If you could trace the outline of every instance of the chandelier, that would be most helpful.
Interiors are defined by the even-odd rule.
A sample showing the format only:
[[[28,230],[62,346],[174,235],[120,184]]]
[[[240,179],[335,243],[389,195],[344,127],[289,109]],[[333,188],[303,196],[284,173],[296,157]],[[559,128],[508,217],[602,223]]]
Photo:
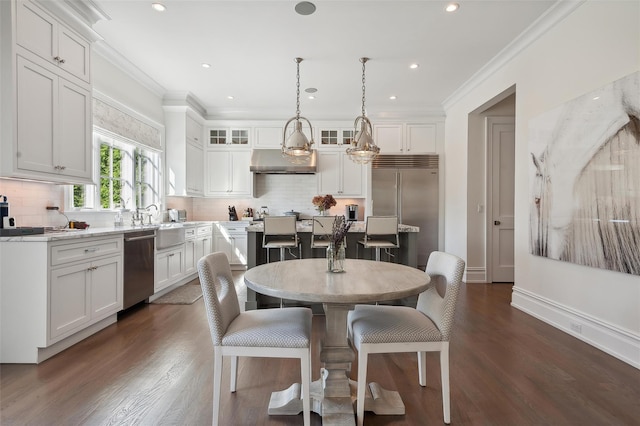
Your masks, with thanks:
[[[283,131],[282,153],[292,160],[305,160],[309,158],[312,153],[313,135],[313,129],[308,119],[300,116],[300,63],[304,60],[301,58],[294,58],[297,65],[296,102],[296,115],[287,121]],[[311,141],[309,141],[302,131],[302,120],[306,121],[310,129]],[[293,122],[293,133],[287,137],[287,132],[288,126]]]
[[[366,116],[365,107],[365,65],[369,58],[363,57],[359,59],[362,64],[362,108],[361,115],[356,118],[354,124],[354,137],[350,147],[346,151],[352,161],[359,164],[365,164],[369,163],[379,155],[380,149],[373,140],[372,135],[372,125],[370,121]]]

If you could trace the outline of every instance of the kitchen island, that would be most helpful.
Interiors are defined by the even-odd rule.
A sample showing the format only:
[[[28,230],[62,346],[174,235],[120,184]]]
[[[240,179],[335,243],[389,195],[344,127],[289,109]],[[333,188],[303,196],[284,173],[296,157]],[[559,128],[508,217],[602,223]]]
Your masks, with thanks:
[[[403,224],[399,224],[399,236],[400,248],[392,250],[391,262],[398,263],[417,268],[417,239],[420,231],[419,227]],[[262,248],[263,232],[263,224],[259,222],[252,222],[247,228],[247,269],[266,263],[266,249]],[[374,253],[373,249],[365,249],[357,243],[364,238],[366,221],[354,221],[346,237],[346,258],[374,259]],[[312,219],[304,219],[295,223],[302,251],[301,258],[316,258],[325,257],[325,249],[311,249]],[[280,302],[268,296],[257,294],[252,289],[247,289],[247,301],[245,306],[247,310],[273,306]],[[279,255],[278,250],[272,250],[271,261],[277,260]],[[298,257],[298,250],[292,248],[291,252]],[[404,301],[403,304],[411,304],[415,301]],[[287,251],[286,259],[293,259],[289,256]],[[285,304],[297,304],[292,301]],[[384,253],[381,257],[386,260]]]

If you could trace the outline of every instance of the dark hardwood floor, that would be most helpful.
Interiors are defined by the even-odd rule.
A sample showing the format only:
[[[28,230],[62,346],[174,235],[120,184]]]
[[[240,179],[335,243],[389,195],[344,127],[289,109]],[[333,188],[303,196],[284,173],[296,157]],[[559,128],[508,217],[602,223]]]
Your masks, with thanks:
[[[39,365],[1,365],[0,425],[211,425],[212,371],[212,347],[202,299],[192,305],[144,305],[122,316],[119,322]],[[640,371],[576,339],[510,307],[511,285],[474,284],[462,286],[451,347],[451,423],[455,425],[640,425]],[[403,416],[378,416],[367,413],[365,425],[410,425],[443,424],[438,356],[429,353],[427,387],[418,386],[415,354],[370,356],[368,380],[378,382],[385,388],[399,390],[408,412]],[[283,425],[302,424],[302,416],[268,416],[266,412],[271,391],[285,388],[299,379],[299,368],[296,360],[246,358],[239,361],[238,391],[234,394],[225,391],[222,396],[222,425]],[[314,318],[314,345],[313,379],[319,378],[318,343],[324,332],[323,315]],[[223,389],[228,389],[228,367],[225,363]],[[312,413],[312,424],[321,425],[321,417]]]

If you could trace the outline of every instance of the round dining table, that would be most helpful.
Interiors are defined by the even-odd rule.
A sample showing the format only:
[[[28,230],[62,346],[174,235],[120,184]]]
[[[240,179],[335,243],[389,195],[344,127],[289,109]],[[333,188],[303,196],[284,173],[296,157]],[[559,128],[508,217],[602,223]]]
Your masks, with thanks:
[[[327,259],[316,258],[283,261],[260,265],[250,269],[244,274],[245,285],[258,293],[278,298],[323,304],[325,316],[326,333],[321,343],[320,360],[323,365],[320,379],[311,385],[311,410],[322,416],[323,425],[346,425],[355,424],[353,405],[357,383],[349,378],[352,362],[355,358],[353,349],[349,345],[347,330],[347,314],[356,304],[390,301],[418,294],[426,289],[431,281],[429,275],[419,269],[394,263],[355,259],[345,259],[343,273],[327,272]],[[404,414],[404,405],[397,392],[385,390],[372,383],[364,409],[379,414]],[[299,414],[302,405],[299,399],[299,384],[294,384],[289,389],[272,393],[268,414]]]

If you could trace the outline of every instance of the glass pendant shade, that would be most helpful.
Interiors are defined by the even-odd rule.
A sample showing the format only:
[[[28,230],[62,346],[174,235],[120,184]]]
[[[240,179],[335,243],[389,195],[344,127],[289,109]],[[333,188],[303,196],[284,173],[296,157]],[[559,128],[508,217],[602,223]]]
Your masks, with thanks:
[[[346,152],[351,160],[359,164],[367,164],[374,160],[379,153],[380,149],[373,140],[372,135],[372,126],[370,121],[364,116],[360,116],[356,118],[354,125],[355,129],[358,129],[358,121],[360,125],[360,130],[357,131],[352,142],[351,148],[348,148]]]

